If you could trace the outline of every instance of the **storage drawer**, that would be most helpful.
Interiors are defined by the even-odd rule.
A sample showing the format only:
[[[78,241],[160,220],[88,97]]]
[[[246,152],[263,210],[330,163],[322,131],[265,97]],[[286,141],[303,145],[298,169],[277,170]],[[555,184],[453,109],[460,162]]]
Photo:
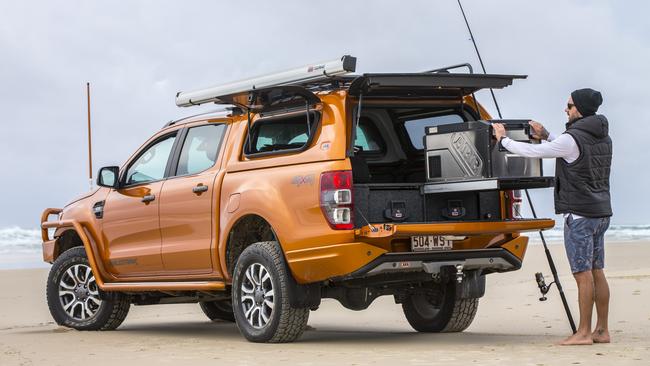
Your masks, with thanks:
[[[491,221],[500,219],[500,195],[498,190],[484,191],[435,191],[429,192],[425,189],[428,185],[416,184],[354,184],[355,227],[359,228],[371,223],[411,223],[457,221]]]

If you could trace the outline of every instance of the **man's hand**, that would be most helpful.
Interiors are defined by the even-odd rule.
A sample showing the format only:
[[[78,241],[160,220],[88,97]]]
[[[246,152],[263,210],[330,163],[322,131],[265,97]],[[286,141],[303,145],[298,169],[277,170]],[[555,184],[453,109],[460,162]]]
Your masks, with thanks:
[[[541,123],[532,120],[528,122],[532,129],[532,136],[534,139],[541,140],[547,140],[549,136],[549,133]]]
[[[506,136],[506,131],[504,126],[502,125],[504,124],[497,123],[493,123],[492,126],[494,130],[495,137],[497,141],[500,141],[502,137]]]

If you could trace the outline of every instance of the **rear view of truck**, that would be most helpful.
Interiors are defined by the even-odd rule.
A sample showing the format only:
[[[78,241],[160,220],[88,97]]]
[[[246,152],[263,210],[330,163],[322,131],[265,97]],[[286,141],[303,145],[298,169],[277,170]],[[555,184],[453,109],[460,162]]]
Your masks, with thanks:
[[[355,79],[349,87],[350,107],[348,111],[350,127],[348,154],[352,168],[351,203],[348,207],[357,240],[379,247],[386,252],[353,273],[336,279],[322,290],[324,297],[335,297],[350,309],[364,309],[378,296],[390,294],[402,305],[409,323],[418,331],[435,332],[462,331],[470,325],[477,310],[478,300],[485,293],[485,274],[518,270],[521,266],[529,240],[520,233],[549,229],[555,224],[551,219],[524,219],[521,214],[522,193],[524,189],[545,188],[553,185],[553,178],[544,176],[541,160],[518,157],[503,149],[494,138],[491,123],[497,122],[505,124],[509,138],[530,143],[540,143],[531,137],[528,120],[492,120],[476,101],[473,93],[484,88],[503,88],[522,76],[499,75],[450,74],[444,71],[440,73],[401,74],[367,74]]]

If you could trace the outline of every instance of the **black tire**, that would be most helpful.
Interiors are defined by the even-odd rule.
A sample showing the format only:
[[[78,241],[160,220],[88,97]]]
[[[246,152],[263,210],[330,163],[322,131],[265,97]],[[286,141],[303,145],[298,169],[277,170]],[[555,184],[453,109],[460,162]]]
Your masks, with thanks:
[[[442,298],[437,306],[424,294],[415,294],[410,296],[403,302],[402,307],[405,315],[410,325],[419,332],[431,332],[435,333],[448,332],[461,332],[470,326],[476,314],[478,306],[478,298],[462,299],[456,299],[455,292],[455,283],[450,283],[446,287]]]
[[[309,315],[309,308],[291,308],[289,298],[290,285],[292,280],[285,262],[283,254],[278,243],[273,241],[255,243],[246,248],[239,257],[235,266],[232,291],[233,310],[238,328],[247,340],[254,342],[282,343],[295,341],[301,336],[306,327]],[[263,267],[270,278],[261,275],[262,271],[258,271],[259,277],[263,279],[258,287],[247,277],[246,272],[259,267]],[[271,284],[273,306],[267,316],[268,320],[263,324],[261,314],[268,314],[264,311],[270,308],[265,306],[267,298],[264,294]],[[242,287],[243,283],[245,286],[252,285],[249,293],[256,293],[246,299]],[[248,320],[245,308],[252,309],[257,305],[259,310],[250,310],[249,315],[252,319]],[[258,323],[255,327],[255,314],[258,314]],[[258,295],[263,296],[262,301],[258,300]]]
[[[219,301],[201,302],[199,304],[205,315],[212,321],[222,321],[235,322],[231,300],[217,300]]]
[[[50,312],[57,324],[79,330],[114,330],[123,322],[127,315],[130,307],[130,299],[122,293],[100,291],[97,287],[88,281],[92,275],[86,253],[83,247],[74,247],[64,252],[55,260],[49,274],[46,290],[47,301]],[[73,286],[76,290],[78,276],[82,276],[86,279],[88,292],[84,293],[80,288],[80,296],[74,291],[70,291],[62,287],[63,282],[75,277]],[[68,270],[73,271],[73,269],[87,270],[84,275],[65,277],[69,275]],[[65,310],[64,304],[67,300],[69,304],[75,302],[82,302],[86,304],[73,304],[67,311],[72,311],[72,315]],[[99,299],[101,304],[97,305],[89,299],[90,295]],[[60,297],[60,290],[69,293]],[[79,307],[79,318],[75,316]],[[86,298],[85,302],[78,300]],[[86,309],[92,313],[88,315]],[[70,285],[66,281],[66,286]]]

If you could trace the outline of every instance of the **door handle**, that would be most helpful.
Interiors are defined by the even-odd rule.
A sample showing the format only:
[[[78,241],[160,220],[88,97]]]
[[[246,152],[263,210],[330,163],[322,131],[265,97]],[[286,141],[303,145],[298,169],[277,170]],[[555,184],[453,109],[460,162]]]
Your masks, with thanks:
[[[148,203],[155,200],[155,195],[153,195],[149,194],[142,197],[141,202],[146,203]]]
[[[207,191],[208,190],[208,186],[206,185],[200,184],[192,188],[193,193],[197,194],[197,195]]]

